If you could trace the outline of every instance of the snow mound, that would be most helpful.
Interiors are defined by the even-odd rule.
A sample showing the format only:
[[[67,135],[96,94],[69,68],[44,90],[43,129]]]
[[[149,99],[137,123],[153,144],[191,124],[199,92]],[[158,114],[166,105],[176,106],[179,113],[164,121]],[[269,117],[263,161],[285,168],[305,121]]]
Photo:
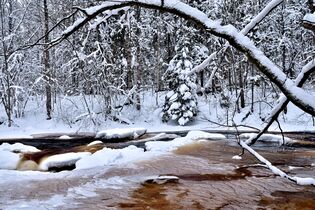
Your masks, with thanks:
[[[223,140],[227,138],[222,134],[214,133],[210,133],[202,131],[191,131],[187,134],[186,138],[191,138],[193,140],[205,139],[212,140]]]
[[[80,159],[91,155],[91,153],[87,152],[80,152],[76,153],[68,153],[55,155],[48,157],[39,164],[39,170],[47,171],[49,168],[54,167],[60,167],[69,166],[74,164]]]
[[[279,143],[280,145],[284,145],[289,144],[295,142],[295,141],[287,137],[284,137],[284,140],[283,137],[280,135],[268,134],[264,134],[257,140],[263,142]],[[240,139],[241,138],[249,139],[245,141],[246,144],[250,143],[252,139],[256,137],[258,135],[255,133],[245,133],[240,135]]]
[[[191,131],[184,137],[177,138],[171,141],[166,142],[162,141],[157,141],[147,142],[145,143],[146,149],[146,150],[151,151],[158,151],[162,152],[176,150],[178,147],[193,143],[197,141],[198,140],[209,139],[211,140],[216,139],[218,140],[227,138],[223,135],[221,134],[202,132],[204,131]]]
[[[315,187],[315,179],[313,178],[308,178],[310,177],[305,178],[299,177],[293,177],[293,179],[298,183],[296,184],[303,185],[314,185]]]
[[[87,145],[88,147],[91,146],[98,144],[103,144],[103,142],[101,141],[94,141],[92,142]]]
[[[71,139],[71,137],[67,135],[63,135],[58,138],[64,140]]]
[[[0,145],[0,152],[3,151],[8,151],[18,153],[23,153],[36,152],[41,151],[36,148],[36,147],[25,145],[21,143],[16,143],[12,144],[6,143],[4,143]]]
[[[83,169],[96,167],[103,166],[113,166],[121,164],[143,160],[147,159],[153,156],[154,155],[153,153],[145,152],[144,149],[143,149],[132,145],[122,149],[118,149],[104,148],[103,149],[96,152],[90,156],[87,156],[83,158],[76,162],[76,169]]]
[[[18,164],[19,164],[20,159],[20,155],[19,154],[8,151],[0,151],[0,169],[14,170],[16,169]]]
[[[237,155],[236,155],[232,157],[232,159],[239,160],[243,159],[242,158],[241,156]]]
[[[198,131],[191,131],[184,137],[177,138],[171,141],[155,141],[145,142],[146,150],[132,145],[122,149],[118,149],[104,148],[100,150],[89,156],[84,157],[76,162],[76,170],[80,169],[84,169],[97,167],[104,166],[114,166],[134,162],[146,160],[161,154],[166,154],[166,153],[176,149],[180,146],[187,144],[189,144],[201,139],[219,139],[226,138],[222,135],[218,134],[212,134],[204,132]]]
[[[110,129],[98,132],[96,135],[96,138],[99,139],[135,139],[145,134],[147,130],[148,129],[142,128],[117,128],[115,129]]]
[[[307,14],[304,16],[303,21],[307,21],[313,23],[315,23],[315,14],[309,14],[311,13]]]

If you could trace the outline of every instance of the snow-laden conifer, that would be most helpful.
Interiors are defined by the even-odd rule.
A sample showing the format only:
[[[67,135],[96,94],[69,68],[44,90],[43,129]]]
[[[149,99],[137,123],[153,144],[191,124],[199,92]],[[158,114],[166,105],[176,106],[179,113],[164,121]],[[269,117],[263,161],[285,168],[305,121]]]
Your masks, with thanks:
[[[184,125],[197,115],[198,108],[197,105],[196,88],[195,79],[195,75],[188,76],[187,74],[192,68],[191,57],[189,57],[189,42],[186,40],[179,44],[176,48],[176,54],[170,62],[166,75],[166,78],[169,84],[169,88],[170,90],[165,97],[165,101],[163,106],[162,115],[162,121],[167,122],[171,120],[177,121],[179,125]]]

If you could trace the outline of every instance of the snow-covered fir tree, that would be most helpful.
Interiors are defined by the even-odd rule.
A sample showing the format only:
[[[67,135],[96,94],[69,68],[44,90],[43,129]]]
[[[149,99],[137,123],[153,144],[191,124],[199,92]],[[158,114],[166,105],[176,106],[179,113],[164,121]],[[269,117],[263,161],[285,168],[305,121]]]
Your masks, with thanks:
[[[163,106],[162,115],[162,121],[167,122],[171,120],[177,121],[179,125],[184,125],[197,115],[198,108],[197,105],[196,88],[195,79],[195,75],[191,76],[187,76],[186,73],[190,71],[192,68],[191,58],[188,56],[190,43],[186,40],[182,41],[176,48],[176,54],[170,62],[167,71],[166,76],[167,82],[168,80],[170,90],[165,97],[165,101]]]

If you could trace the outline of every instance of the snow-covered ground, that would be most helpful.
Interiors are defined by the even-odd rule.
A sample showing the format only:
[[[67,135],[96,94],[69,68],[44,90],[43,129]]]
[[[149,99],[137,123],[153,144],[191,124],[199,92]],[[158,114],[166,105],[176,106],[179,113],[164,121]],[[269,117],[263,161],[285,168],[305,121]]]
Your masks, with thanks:
[[[162,123],[160,115],[165,94],[159,93],[158,105],[156,105],[155,94],[148,92],[141,94],[141,100],[142,106],[140,111],[137,111],[134,106],[126,106],[122,109],[121,113],[117,113],[117,117],[129,123],[129,125],[120,123],[109,119],[105,120],[106,116],[98,113],[103,109],[103,105],[98,97],[87,97],[90,111],[92,111],[91,115],[87,114],[86,107],[81,96],[60,97],[54,108],[53,119],[48,121],[45,116],[44,101],[36,100],[30,100],[26,107],[24,118],[14,118],[14,124],[10,129],[4,124],[0,125],[0,138],[33,138],[31,134],[48,133],[87,132],[96,132],[107,129],[143,127],[149,132],[158,131],[200,130],[234,130],[234,127],[226,127],[220,126],[211,122],[216,122],[223,125],[227,125],[227,119],[229,119],[228,123],[232,126],[232,116],[235,111],[234,106],[230,106],[229,111],[221,107],[219,95],[212,95],[207,98],[203,97],[198,97],[198,102],[199,112],[194,121],[190,122],[185,126],[178,125],[174,122]],[[284,131],[315,131],[314,120],[310,115],[306,114],[290,103],[288,106],[288,110],[287,114],[281,114],[279,120],[281,127]],[[254,113],[245,117],[250,111],[250,105],[247,106],[234,116],[235,123],[255,127],[259,129],[266,124],[261,120],[267,118],[271,108],[268,104],[275,103],[273,98],[266,102],[256,102],[254,108]],[[0,106],[0,119],[5,120],[5,113],[2,106]],[[274,123],[269,130],[272,131],[279,131],[278,123]],[[240,127],[237,129],[252,130],[247,127]],[[96,124],[92,123],[92,118]]]

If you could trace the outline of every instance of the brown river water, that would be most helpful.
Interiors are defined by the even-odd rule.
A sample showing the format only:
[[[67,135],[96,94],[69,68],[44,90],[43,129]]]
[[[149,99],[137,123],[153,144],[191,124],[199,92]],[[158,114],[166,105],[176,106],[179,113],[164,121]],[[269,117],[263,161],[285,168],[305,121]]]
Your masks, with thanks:
[[[140,162],[128,167],[112,168],[108,170],[99,170],[94,174],[90,171],[83,176],[72,176],[62,179],[50,179],[42,181],[38,180],[17,182],[16,185],[2,183],[0,191],[0,206],[10,200],[10,204],[34,201],[35,209],[49,209],[146,209],[172,210],[177,209],[278,209],[315,209],[315,186],[299,186],[288,180],[274,175],[266,168],[260,166],[255,158],[246,152],[241,160],[231,159],[241,151],[236,144],[226,140],[219,141],[205,141],[184,146],[179,148],[171,154]],[[270,146],[258,146],[256,150],[271,162],[289,174],[305,177],[315,177],[315,150],[310,148],[287,148]],[[173,175],[178,177],[180,181],[172,181],[162,184],[148,183],[144,182],[148,177],[158,175]],[[54,206],[54,201],[49,202],[55,195],[60,195],[63,199],[62,203]],[[119,177],[114,183],[108,184],[107,180],[114,178]],[[87,191],[81,193],[82,189],[83,185]]]

